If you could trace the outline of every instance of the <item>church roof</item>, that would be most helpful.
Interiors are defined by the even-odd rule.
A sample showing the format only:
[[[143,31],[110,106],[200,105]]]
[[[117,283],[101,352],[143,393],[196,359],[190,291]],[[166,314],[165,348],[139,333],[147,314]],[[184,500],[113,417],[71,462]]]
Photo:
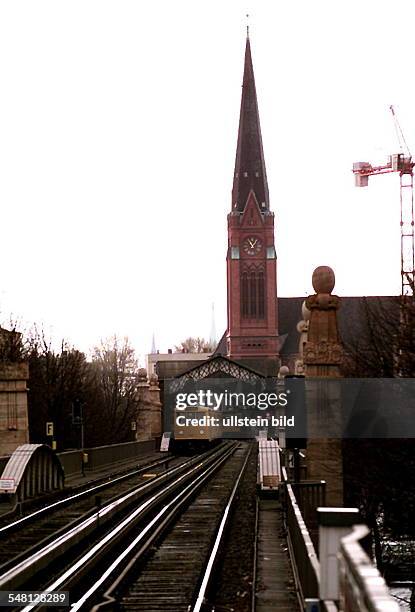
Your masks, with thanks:
[[[232,210],[242,212],[245,207],[250,190],[253,190],[261,210],[269,210],[269,196],[263,148],[254,75],[249,37],[247,36],[246,45],[239,127],[232,195]]]
[[[346,348],[354,346],[360,338],[367,338],[369,331],[370,320],[375,313],[380,319],[387,318],[399,320],[399,299],[395,296],[357,296],[345,297],[341,296],[338,314],[339,331],[341,339]],[[278,297],[279,343],[279,352],[282,359],[298,354],[300,334],[297,330],[297,324],[302,318],[302,305],[306,297]],[[212,356],[226,355],[226,330]]]
[[[227,343],[226,339],[227,335],[227,330],[225,330],[222,336],[213,353],[212,356],[216,356],[221,355],[226,356],[227,354]]]
[[[380,318],[384,317],[399,319],[399,298],[391,296],[358,296],[346,297],[340,296],[340,307],[338,313],[339,330],[341,339],[346,348],[355,345],[359,338],[367,337],[370,321],[368,317],[376,313]],[[280,338],[284,335],[284,340],[280,345],[280,353],[283,358],[298,353],[299,343],[299,334],[297,330],[297,324],[302,318],[302,304],[306,297],[278,297],[278,310]]]

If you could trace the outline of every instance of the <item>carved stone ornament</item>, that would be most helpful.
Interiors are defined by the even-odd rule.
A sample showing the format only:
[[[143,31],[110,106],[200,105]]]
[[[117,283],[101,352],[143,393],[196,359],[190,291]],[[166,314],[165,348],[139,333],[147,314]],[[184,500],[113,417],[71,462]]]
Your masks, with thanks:
[[[314,364],[337,365],[341,363],[343,358],[343,347],[339,344],[329,343],[325,341],[322,341],[317,343],[309,342],[305,345],[304,354],[304,361],[308,364]]]
[[[324,294],[319,294],[308,296],[306,300],[306,306],[310,311],[314,309],[324,310],[337,309],[340,307],[340,298],[335,295],[328,294],[322,293]]]

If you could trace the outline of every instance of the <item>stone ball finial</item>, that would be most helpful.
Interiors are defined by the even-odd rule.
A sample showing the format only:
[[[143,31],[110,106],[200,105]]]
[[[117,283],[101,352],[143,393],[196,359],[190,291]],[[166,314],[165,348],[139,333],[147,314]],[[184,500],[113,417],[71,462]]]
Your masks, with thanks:
[[[278,375],[279,378],[283,378],[288,375],[289,375],[290,371],[288,367],[285,365],[284,365],[280,367]]]
[[[335,284],[335,275],[333,270],[328,266],[318,266],[314,271],[312,277],[312,284],[316,294],[331,294],[334,288]]]
[[[138,371],[138,377],[140,380],[145,379],[143,380],[147,380],[147,370],[144,368],[139,368]]]
[[[307,307],[306,305],[306,301],[304,299],[302,306],[302,316],[304,321],[309,321],[310,317],[310,311]]]

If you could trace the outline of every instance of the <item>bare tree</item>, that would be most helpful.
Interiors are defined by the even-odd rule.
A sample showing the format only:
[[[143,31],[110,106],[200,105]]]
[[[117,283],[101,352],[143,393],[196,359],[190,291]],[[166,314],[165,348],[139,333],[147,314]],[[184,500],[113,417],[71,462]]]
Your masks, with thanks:
[[[100,405],[96,407],[96,413],[95,426],[99,425],[102,431],[103,436],[107,443],[127,441],[131,438],[131,421],[135,419],[137,407],[137,383],[138,365],[134,350],[127,337],[120,341],[117,337],[113,336],[94,349],[91,366],[92,373],[95,378],[95,393]]]
[[[382,572],[384,562],[383,555],[382,539],[390,537],[397,539],[414,538],[415,532],[412,516],[415,510],[415,487],[413,483],[413,475],[415,467],[415,439],[377,439],[347,439],[343,441],[346,501],[346,505],[356,505],[360,508],[363,518],[371,527],[378,566]],[[403,300],[399,297],[369,299],[363,298],[360,333],[346,347],[347,359],[343,374],[351,378],[413,378],[415,373],[415,310],[413,298]]]
[[[29,433],[31,442],[50,443],[51,439],[46,436],[46,421],[54,422],[54,437],[59,449],[79,447],[81,439],[80,419],[74,418],[76,411],[82,411],[86,446],[106,444],[131,440],[131,421],[135,420],[137,405],[137,378],[138,366],[134,351],[126,337],[121,341],[115,336],[101,343],[93,352],[92,361],[88,362],[84,354],[63,339],[57,349],[43,329],[35,325],[29,330],[18,331],[18,322],[11,320],[7,330],[0,327],[0,361],[12,362],[27,361],[29,366],[28,399]]]
[[[415,374],[415,303],[413,297],[402,298],[397,296],[384,298],[362,298],[360,317],[360,327],[353,340],[346,344],[347,359],[344,370],[344,375],[352,377],[388,378],[399,377],[413,378]]]
[[[197,337],[189,337],[174,347],[177,352],[200,353],[204,353],[213,351],[214,347],[207,341],[203,338]]]
[[[18,331],[19,323],[11,317],[7,326],[10,329],[6,329],[0,326],[0,361],[7,362],[21,362],[24,358],[24,343],[23,334]]]
[[[59,351],[53,348],[52,343],[43,330],[38,330],[35,325],[25,338],[24,357],[29,364],[29,385],[28,400],[30,439],[34,442],[51,442],[46,438],[45,429],[45,424],[48,420],[54,423],[55,438],[60,449],[70,447],[79,446],[79,431],[73,423],[73,407],[76,402],[84,402],[87,395],[87,388],[90,381],[89,372],[89,367],[84,354],[62,339]]]
[[[400,314],[399,298],[375,299],[368,300],[364,297],[361,304],[360,319],[361,325],[358,331],[345,347],[347,357],[344,369],[344,375],[348,377],[368,377],[372,378],[385,377],[393,377],[396,371],[396,357],[400,326]]]

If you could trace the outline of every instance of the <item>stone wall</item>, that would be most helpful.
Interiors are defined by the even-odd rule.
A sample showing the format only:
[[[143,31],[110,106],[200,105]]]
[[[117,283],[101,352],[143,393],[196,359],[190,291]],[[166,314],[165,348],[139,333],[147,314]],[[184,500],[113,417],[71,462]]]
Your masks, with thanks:
[[[29,442],[28,416],[27,399],[27,387],[26,383],[29,375],[27,363],[14,363],[0,362],[0,455],[9,455],[20,445]]]

